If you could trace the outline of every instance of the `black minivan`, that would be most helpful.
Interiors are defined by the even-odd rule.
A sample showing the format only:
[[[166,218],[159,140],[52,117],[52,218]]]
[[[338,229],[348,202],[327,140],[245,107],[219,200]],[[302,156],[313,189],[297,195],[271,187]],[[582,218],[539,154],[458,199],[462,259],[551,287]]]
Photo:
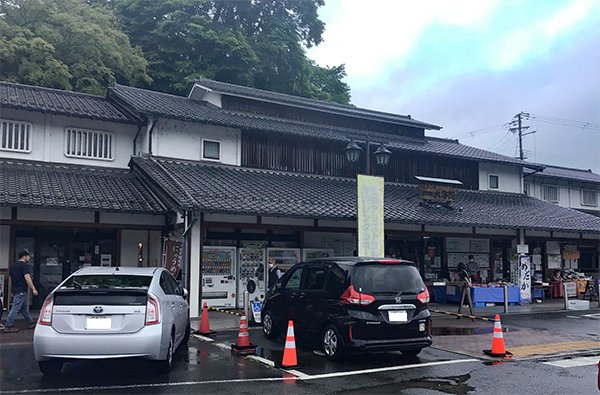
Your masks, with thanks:
[[[263,334],[268,338],[275,338],[287,329],[288,319],[293,321],[296,340],[313,345],[322,350],[328,359],[337,360],[349,349],[383,351],[399,350],[409,356],[416,356],[423,348],[431,345],[431,314],[427,308],[429,293],[418,271],[411,261],[382,258],[337,257],[299,263],[286,272],[272,290],[268,290],[262,311]]]

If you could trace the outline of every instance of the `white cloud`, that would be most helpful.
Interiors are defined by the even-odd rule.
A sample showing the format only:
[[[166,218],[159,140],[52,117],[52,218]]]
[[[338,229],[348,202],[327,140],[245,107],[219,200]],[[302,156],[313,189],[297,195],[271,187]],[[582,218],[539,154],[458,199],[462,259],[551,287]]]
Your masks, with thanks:
[[[324,42],[320,45],[309,50],[309,55],[321,65],[337,65],[345,62],[347,72],[355,80],[368,77],[374,78],[392,65],[398,66],[414,47],[421,34],[431,25],[437,23],[458,26],[478,25],[484,23],[498,5],[498,0],[418,1],[420,2],[389,0],[382,1],[341,0],[326,3],[331,11],[328,16],[326,30],[323,36]]]

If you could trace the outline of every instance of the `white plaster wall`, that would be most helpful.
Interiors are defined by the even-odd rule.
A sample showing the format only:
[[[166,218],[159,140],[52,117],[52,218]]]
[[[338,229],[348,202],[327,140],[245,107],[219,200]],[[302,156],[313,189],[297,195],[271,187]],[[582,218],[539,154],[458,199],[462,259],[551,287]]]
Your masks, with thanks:
[[[202,160],[202,139],[208,139],[220,142],[221,156],[221,160],[215,162],[234,165],[240,165],[241,161],[241,132],[237,129],[169,119],[158,120],[153,132],[153,155],[192,160]]]
[[[146,266],[148,261],[148,231],[142,230],[122,230],[121,232],[120,249],[121,247],[120,256],[120,265],[123,266],[138,267],[137,254],[137,247],[139,242],[144,244],[143,252],[144,266]]]
[[[479,190],[488,190],[504,192],[522,193],[522,167],[502,164],[479,162]],[[489,175],[498,175],[498,189],[489,189]]]
[[[9,254],[10,248],[10,226],[0,226],[0,268],[5,269],[9,267],[9,262],[12,260]]]
[[[163,226],[165,223],[165,215],[150,215],[134,214],[112,213],[108,213],[100,212],[100,223],[113,224],[147,225],[154,225]]]
[[[126,168],[133,151],[133,140],[138,128],[134,125],[73,117],[10,109],[2,109],[1,118],[32,123],[32,144],[30,153],[24,153],[5,151],[0,151],[0,157],[7,158],[88,165]],[[115,142],[114,160],[87,159],[67,157],[65,153],[65,130],[68,126],[78,128],[111,132],[114,134]]]
[[[530,184],[530,196],[540,199],[542,199],[542,189],[543,185],[559,186],[559,200],[558,204],[564,207],[568,207],[576,209],[595,211],[600,212],[600,187],[595,187],[588,184],[580,183],[574,180],[572,181],[560,180],[531,176],[533,177],[526,177],[524,181]],[[591,190],[596,190],[598,206],[586,206],[582,205],[582,189]]]
[[[17,220],[35,221],[71,222],[92,223],[94,222],[94,211],[71,210],[67,210],[32,208],[23,208],[19,207],[17,210]]]

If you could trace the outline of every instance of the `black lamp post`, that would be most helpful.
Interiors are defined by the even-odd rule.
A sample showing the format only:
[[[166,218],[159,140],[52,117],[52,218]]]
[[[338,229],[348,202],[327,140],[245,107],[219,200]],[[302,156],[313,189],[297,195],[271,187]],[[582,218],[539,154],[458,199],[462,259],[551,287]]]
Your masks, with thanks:
[[[392,152],[386,148],[382,142],[377,149],[373,154],[375,157],[377,165],[381,166],[385,166],[387,165],[392,154]],[[360,154],[363,149],[352,139],[350,143],[346,147],[344,150],[346,154],[347,160],[353,163],[357,163],[360,157]],[[371,144],[368,140],[366,143],[368,157],[366,159],[366,174],[370,176],[370,155],[371,153],[370,148]]]

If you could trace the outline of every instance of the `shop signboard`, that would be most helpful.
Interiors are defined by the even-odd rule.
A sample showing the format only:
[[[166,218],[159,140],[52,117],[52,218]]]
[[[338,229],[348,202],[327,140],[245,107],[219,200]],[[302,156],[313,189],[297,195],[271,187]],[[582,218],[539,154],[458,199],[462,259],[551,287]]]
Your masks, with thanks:
[[[522,301],[527,303],[531,303],[531,266],[530,257],[526,255],[521,255],[519,258],[519,265],[518,270],[519,274],[518,277],[519,282],[518,283],[521,297]]]
[[[575,282],[566,282],[565,285],[567,297],[577,297],[577,283]]]
[[[384,179],[380,177],[362,175],[358,175],[358,236],[358,255],[365,257],[384,257]]]
[[[177,280],[181,267],[181,242],[173,240],[165,240],[165,260],[163,265]]]

